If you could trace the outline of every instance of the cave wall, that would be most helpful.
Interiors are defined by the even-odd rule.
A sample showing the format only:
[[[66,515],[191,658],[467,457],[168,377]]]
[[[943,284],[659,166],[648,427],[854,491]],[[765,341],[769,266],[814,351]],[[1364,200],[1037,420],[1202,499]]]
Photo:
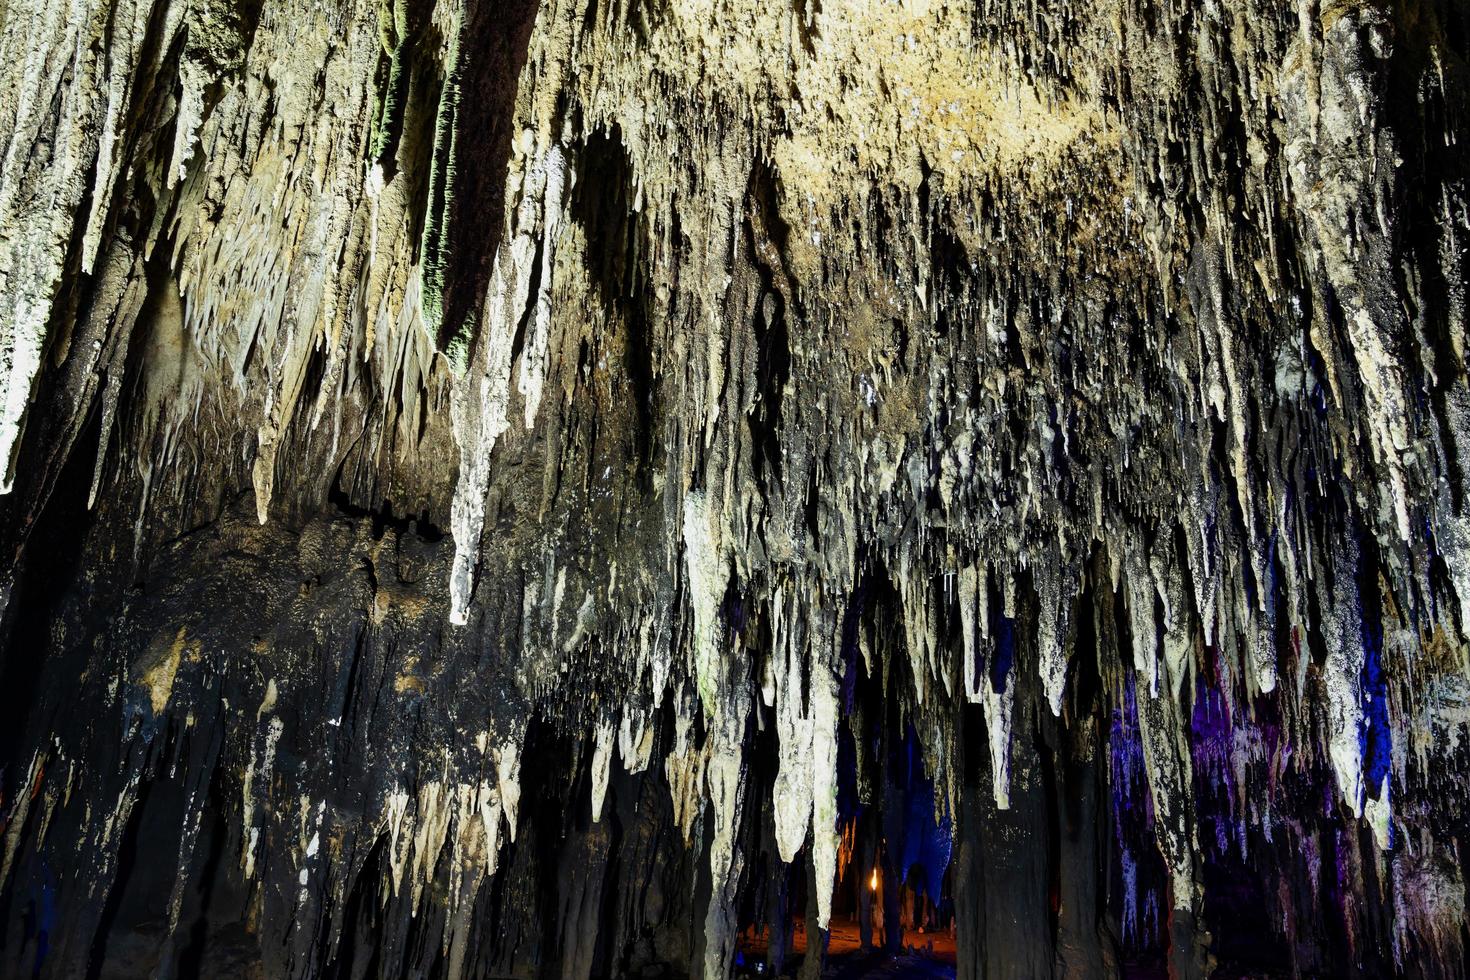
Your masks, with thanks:
[[[1461,976],[1465,962],[1470,773],[1470,396],[1465,369],[1467,10],[1454,0],[1158,0],[797,3],[563,0],[15,0],[0,9],[0,390],[4,972],[17,975],[609,976],[655,967],[718,977],[733,969],[735,932],[789,901],[824,926],[856,832],[905,835],[890,755],[911,746],[950,837],[962,976],[1094,976],[1157,960],[1184,977],[1226,968],[1320,975]]]

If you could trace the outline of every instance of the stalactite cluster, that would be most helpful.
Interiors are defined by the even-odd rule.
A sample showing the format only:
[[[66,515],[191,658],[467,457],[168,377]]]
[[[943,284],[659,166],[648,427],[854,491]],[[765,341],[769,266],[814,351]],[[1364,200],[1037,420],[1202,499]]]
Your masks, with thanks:
[[[1470,781],[1470,386],[1466,370],[1470,11],[1455,0],[799,0],[13,0],[0,7],[0,793],[0,973],[18,976],[726,976],[742,967],[741,930],[805,922],[807,978],[836,907],[875,901],[864,881],[905,882],[953,911],[961,977],[1097,977],[1165,963],[1173,976],[1460,976],[1467,969]]]

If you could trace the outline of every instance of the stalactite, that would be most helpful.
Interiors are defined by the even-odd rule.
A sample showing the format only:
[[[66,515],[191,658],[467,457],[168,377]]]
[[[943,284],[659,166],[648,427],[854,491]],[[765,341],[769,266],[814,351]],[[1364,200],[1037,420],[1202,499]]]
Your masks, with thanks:
[[[794,966],[785,944],[805,921],[807,977],[849,912],[900,956],[899,894],[953,909],[960,976],[1095,976],[1164,964],[1174,973],[1457,976],[1466,970],[1466,784],[1470,777],[1470,384],[1465,367],[1467,12],[1449,0],[1158,0],[760,5],[743,0],[333,0],[76,0],[0,10],[0,766],[0,973],[41,975],[514,976],[730,975],[748,926],[771,925],[767,963]]]

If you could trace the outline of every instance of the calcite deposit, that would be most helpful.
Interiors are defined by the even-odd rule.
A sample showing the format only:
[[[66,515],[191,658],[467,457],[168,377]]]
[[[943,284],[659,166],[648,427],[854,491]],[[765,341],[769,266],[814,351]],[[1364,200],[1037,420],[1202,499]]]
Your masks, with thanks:
[[[954,922],[960,977],[1228,976],[1457,977],[1467,970],[1470,797],[1470,382],[1466,369],[1470,8],[1458,0],[569,0],[3,0],[0,30],[0,975],[55,977],[721,977],[749,968],[753,933],[777,970],[799,919],[810,979],[833,918],[887,905],[885,944],[900,951],[900,892]]]

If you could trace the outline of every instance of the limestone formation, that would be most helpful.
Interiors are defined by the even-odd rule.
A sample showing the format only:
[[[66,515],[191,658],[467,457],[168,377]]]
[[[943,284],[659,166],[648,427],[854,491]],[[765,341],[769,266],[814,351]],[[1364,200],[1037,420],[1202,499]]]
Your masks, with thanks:
[[[807,918],[807,977],[821,969],[813,944],[869,878],[905,883],[953,911],[962,977],[1093,977],[1166,962],[1172,975],[1464,976],[1470,847],[1470,383],[1465,291],[1470,244],[1470,8],[1458,0],[804,0],[6,0],[0,7],[0,840],[0,974],[8,976],[521,977],[724,976],[741,969],[740,931]]]

